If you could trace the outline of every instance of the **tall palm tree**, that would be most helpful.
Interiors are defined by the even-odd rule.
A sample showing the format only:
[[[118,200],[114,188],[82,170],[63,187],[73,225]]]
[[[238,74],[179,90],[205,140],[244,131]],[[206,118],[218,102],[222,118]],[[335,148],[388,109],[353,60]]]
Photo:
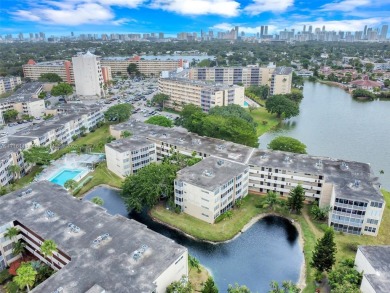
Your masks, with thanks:
[[[13,248],[12,252],[14,256],[16,256],[20,254],[22,255],[22,261],[24,257],[24,253],[26,250],[26,244],[23,242],[19,240],[20,241],[15,242]]]
[[[21,167],[18,165],[16,164],[12,164],[14,165],[9,166],[8,170],[13,173],[14,177],[14,179],[18,179],[20,176]]]
[[[274,207],[278,202],[277,196],[278,197],[277,193],[276,193],[272,191],[268,191],[267,193],[266,200],[266,204],[270,209],[274,210]]]
[[[31,287],[34,285],[36,279],[37,273],[32,267],[30,263],[22,263],[20,267],[16,270],[17,275],[13,279],[15,283],[19,286],[20,289],[24,289],[22,288],[27,287],[27,292],[29,292]]]
[[[53,267],[53,259],[52,257],[54,253],[58,251],[57,246],[57,245],[54,240],[52,240],[48,239],[43,242],[40,248],[41,253],[46,257],[50,257],[51,259],[51,263]]]
[[[4,237],[9,239],[12,240],[18,235],[20,231],[15,227],[10,227],[6,229],[6,233],[4,233]]]

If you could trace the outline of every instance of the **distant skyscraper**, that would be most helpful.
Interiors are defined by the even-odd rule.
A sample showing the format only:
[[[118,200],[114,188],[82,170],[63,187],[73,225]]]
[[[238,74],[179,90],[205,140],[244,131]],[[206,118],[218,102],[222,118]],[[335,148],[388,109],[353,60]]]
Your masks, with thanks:
[[[307,32],[306,31],[306,25],[304,25],[303,28],[303,33]]]
[[[260,32],[260,36],[263,37],[264,33],[264,26],[261,26]]]
[[[322,28],[322,31],[325,32],[325,24]]]
[[[237,39],[238,38],[238,34],[239,28],[238,26],[235,26],[235,37],[233,38]]]
[[[268,25],[264,27],[264,34],[267,35],[268,35]]]
[[[39,37],[43,40],[47,39],[45,37],[45,33],[41,32],[39,32]]]
[[[31,39],[35,38],[34,37],[34,34],[33,33],[29,33],[30,40]]]
[[[159,34],[159,39],[164,39],[164,34],[165,33],[161,32]]]
[[[23,33],[19,33],[18,38],[20,39],[18,40],[23,40],[24,38]]]
[[[71,37],[74,37],[74,32],[71,32]]]
[[[310,25],[308,31],[310,33],[312,33],[312,25]]]
[[[388,29],[388,25],[383,25],[381,30],[381,34],[380,35],[382,40],[383,40],[387,39]]]
[[[365,25],[363,34],[363,38],[365,38],[367,35],[367,25]]]

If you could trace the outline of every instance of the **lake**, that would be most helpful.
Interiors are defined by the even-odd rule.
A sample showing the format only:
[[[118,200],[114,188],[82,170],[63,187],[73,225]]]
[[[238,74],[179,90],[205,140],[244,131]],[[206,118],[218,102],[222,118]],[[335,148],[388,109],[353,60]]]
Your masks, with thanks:
[[[178,232],[158,223],[152,221],[146,213],[140,214],[133,213],[128,215],[124,204],[117,191],[106,187],[98,187],[83,197],[88,200],[95,196],[101,197],[104,201],[104,206],[110,214],[118,214],[132,218],[146,225],[151,229],[163,235],[188,248],[190,254],[199,259],[201,264],[207,268],[213,276],[220,292],[226,292],[229,284],[239,283],[248,286],[252,292],[266,293],[269,289],[269,284],[273,279],[280,282],[287,280],[298,281],[303,260],[303,254],[298,239],[298,231],[289,221],[281,217],[269,216],[260,220],[237,238],[227,243],[213,244],[197,241],[187,237]]]
[[[306,144],[308,153],[312,155],[318,155],[363,162],[370,163],[376,176],[379,176],[379,180],[384,188],[390,191],[390,101],[377,100],[368,102],[355,100],[342,89],[319,83],[305,82],[303,93],[304,97],[300,106],[300,115],[284,121],[275,129],[259,137],[260,148],[265,148],[272,139],[280,135],[289,136],[297,139]],[[380,170],[384,170],[384,174],[380,174]]]

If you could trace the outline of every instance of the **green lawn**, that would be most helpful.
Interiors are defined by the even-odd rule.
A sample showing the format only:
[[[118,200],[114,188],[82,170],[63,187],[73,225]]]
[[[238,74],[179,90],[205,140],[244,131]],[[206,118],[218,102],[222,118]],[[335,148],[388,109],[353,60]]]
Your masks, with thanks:
[[[93,176],[92,180],[90,181],[85,185],[78,191],[77,196],[81,196],[87,192],[94,187],[98,185],[104,184],[109,185],[113,187],[120,188],[122,183],[122,179],[117,176],[113,173],[107,169],[106,162],[103,162],[98,165],[94,171],[88,174],[88,176]]]
[[[13,189],[17,190],[22,188],[32,182],[35,176],[40,173],[43,169],[43,167],[39,166],[34,166],[30,172],[25,176],[21,178],[14,183],[14,185]]]
[[[257,126],[257,135],[260,136],[276,126],[280,123],[280,121],[276,116],[276,115],[268,113],[266,109],[264,107],[260,107],[251,111],[251,112],[248,110],[250,114],[254,120],[258,125]]]

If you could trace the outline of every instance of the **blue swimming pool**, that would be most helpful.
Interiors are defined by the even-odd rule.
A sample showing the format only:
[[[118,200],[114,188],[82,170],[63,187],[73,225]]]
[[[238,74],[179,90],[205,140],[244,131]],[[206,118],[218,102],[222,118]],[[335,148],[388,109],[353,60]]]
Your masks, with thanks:
[[[245,101],[244,102],[244,106],[247,107],[250,105]]]
[[[82,170],[74,169],[75,170],[64,169],[66,170],[62,170],[62,171],[52,178],[49,180],[52,182],[59,185],[64,186],[64,183],[68,180],[73,179],[77,176],[82,173]]]

